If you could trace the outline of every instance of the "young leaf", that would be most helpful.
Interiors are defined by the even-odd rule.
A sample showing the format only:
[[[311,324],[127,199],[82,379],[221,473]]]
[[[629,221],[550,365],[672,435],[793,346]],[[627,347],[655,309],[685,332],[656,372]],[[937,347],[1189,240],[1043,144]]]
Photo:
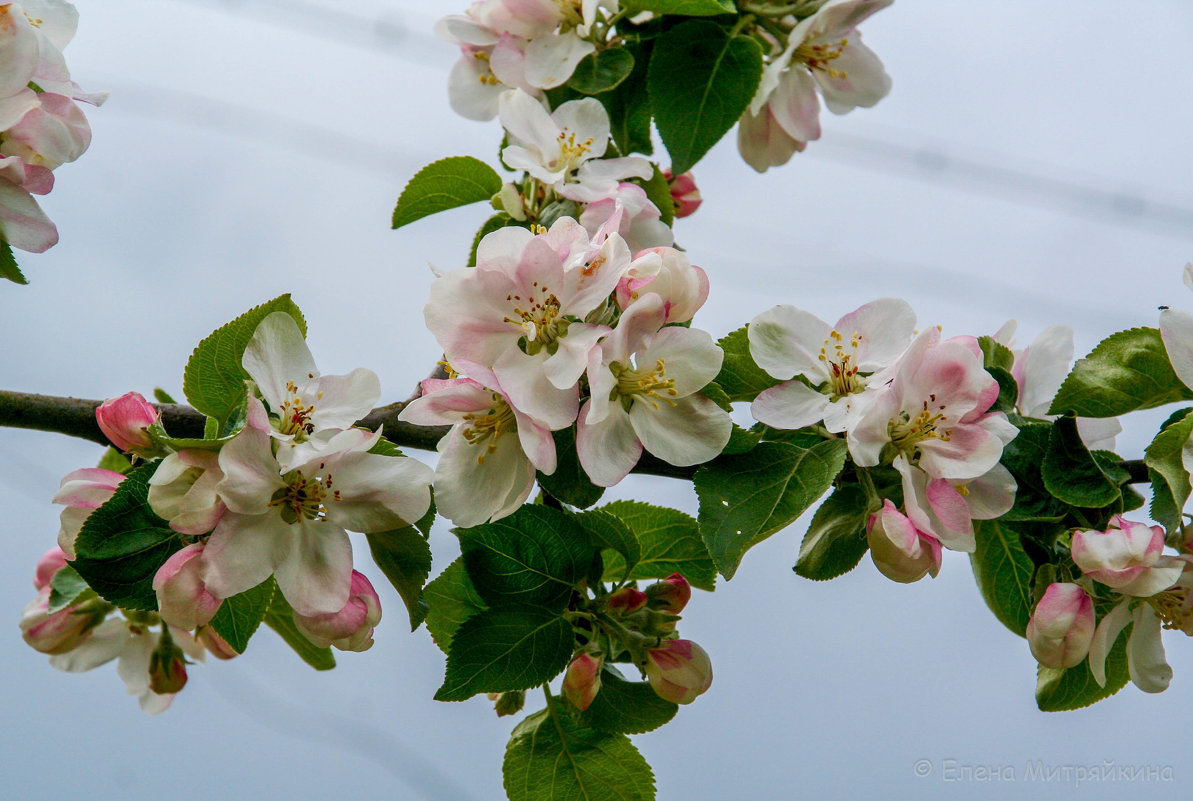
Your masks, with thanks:
[[[29,283],[22,273],[18,266],[11,248],[8,242],[0,238],[0,277],[18,284],[25,285]]]
[[[52,615],[82,600],[84,595],[95,596],[94,592],[72,566],[68,564],[58,570],[53,576],[50,583],[51,591],[48,606],[47,613]]]
[[[588,508],[597,502],[604,493],[604,488],[593,484],[579,462],[575,444],[576,440],[575,428],[569,427],[553,432],[557,456],[557,468],[550,476],[537,472],[537,481],[546,492],[560,501],[579,508]]]
[[[1120,482],[1106,473],[1083,443],[1078,432],[1075,419],[1070,415],[1058,419],[1053,424],[1042,465],[1042,476],[1045,487],[1056,499],[1073,506],[1088,508],[1099,508],[1108,506],[1121,498]]]
[[[246,395],[245,381],[250,377],[241,364],[245,349],[260,322],[271,313],[281,311],[292,315],[305,337],[306,323],[299,309],[287,294],[254,308],[213,332],[196,347],[185,368],[183,389],[187,400],[195,409],[219,421],[222,427],[245,401]]]
[[[772,377],[756,364],[750,354],[748,338],[748,327],[742,327],[720,339],[717,344],[721,347],[725,354],[721,370],[715,381],[732,401],[752,401],[762,391],[778,384],[779,380]]]
[[[1087,417],[1112,417],[1136,410],[1152,408],[1176,401],[1193,399],[1193,392],[1180,381],[1172,367],[1158,329],[1143,327],[1116,333],[1099,343],[1087,358],[1078,360],[1059,390],[1049,410],[1049,414],[1063,414],[1068,412]]]
[[[659,697],[648,682],[628,681],[609,665],[602,670],[600,690],[588,709],[580,715],[580,723],[599,731],[624,734],[639,734],[654,730],[669,722],[677,713],[678,705]]]
[[[275,593],[276,583],[272,576],[255,587],[224,600],[210,624],[215,631],[238,653],[244,653],[250,639],[265,618],[270,608]]]
[[[640,558],[628,572],[629,579],[663,579],[675,571],[684,576],[692,586],[709,591],[714,591],[716,570],[700,535],[697,521],[680,511],[635,501],[617,501],[599,508],[600,511],[614,515],[627,525],[636,537],[640,546]],[[608,581],[620,581],[626,573],[626,562],[619,554],[606,552],[604,579]]]
[[[74,568],[99,595],[110,602],[127,609],[148,611],[157,609],[157,597],[151,585],[154,575],[173,553],[183,547],[183,540],[148,505],[148,481],[156,469],[156,464],[146,464],[129,472],[111,498],[88,517],[76,541],[77,558],[71,563]]]
[[[434,580],[425,586],[423,595],[428,608],[425,623],[434,641],[445,654],[449,653],[455,632],[467,619],[488,608],[473,586],[467,574],[462,558],[458,558]]]
[[[461,701],[481,692],[499,692],[528,689],[549,681],[564,670],[572,653],[574,638],[571,626],[557,611],[537,606],[505,606],[481,612],[467,619],[455,632],[448,657],[445,680],[433,698],[442,701]]]
[[[748,453],[740,456],[722,456],[698,470],[693,481],[700,501],[699,524],[702,537],[720,573],[727,579],[732,578],[746,550],[791,523],[827,491],[844,464],[846,452],[844,439],[827,440],[808,449],[784,443],[762,443]]]
[[[835,490],[816,511],[800,547],[795,572],[802,577],[819,581],[835,578],[852,570],[868,550],[866,526],[868,516],[865,493],[858,485],[846,485]]]
[[[651,11],[659,15],[708,16],[737,13],[734,0],[631,0],[625,4],[632,8],[641,11]]]
[[[632,73],[635,62],[633,54],[624,48],[611,48],[589,54],[578,63],[567,83],[569,87],[585,95],[595,95],[612,90],[621,84]]]
[[[1180,524],[1180,513],[1190,495],[1190,476],[1183,463],[1182,454],[1193,433],[1193,414],[1186,414],[1183,418],[1165,427],[1145,449],[1145,461],[1152,476],[1153,489],[1156,498],[1162,498],[1160,509],[1167,508],[1164,519],[1153,513],[1154,518],[1170,529]]]
[[[330,647],[317,647],[298,630],[294,622],[292,609],[281,593],[276,591],[264,621],[273,630],[294,650],[301,659],[316,670],[329,670],[335,667],[335,660]]]
[[[1000,520],[974,521],[976,549],[971,555],[971,565],[979,591],[996,618],[1013,632],[1023,637],[1034,605],[1032,578],[1036,566],[1023,550],[1018,532],[1014,527]]]
[[[592,549],[586,532],[572,515],[542,506],[525,505],[512,515],[500,520],[465,529],[455,529],[460,539],[463,559],[473,585],[488,605],[526,604],[561,610],[566,606],[575,585],[585,574],[592,558]]]
[[[642,554],[641,547],[636,536],[626,523],[616,516],[603,509],[597,509],[577,515],[576,519],[588,533],[592,542],[599,548],[611,550],[621,557],[622,573],[616,577],[608,580],[619,582],[628,580],[630,574],[641,558]],[[610,574],[606,566],[605,577]]]
[[[587,801],[651,801],[655,798],[654,777],[649,765],[625,735],[598,731],[585,726],[574,718],[561,700],[555,699],[550,707],[528,717],[513,731],[503,762],[504,787],[509,801],[557,801],[562,798]]]
[[[994,367],[999,368],[1007,372],[1011,372],[1015,361],[1014,354],[1010,349],[988,336],[982,336],[978,338],[978,343],[983,355],[983,366],[987,369]]]
[[[394,530],[366,535],[373,560],[398,592],[407,609],[412,632],[422,623],[427,614],[427,604],[423,596],[423,588],[432,567],[432,554],[426,538],[411,525]]]
[[[1003,448],[1002,464],[1011,472],[1017,486],[1013,508],[1001,518],[1008,521],[1033,520],[1061,520],[1067,509],[1066,505],[1053,497],[1046,487],[1041,472],[1041,467],[1047,452],[1052,425],[1045,423],[1033,423],[1018,419],[1019,434]]]
[[[740,35],[731,36],[720,26],[708,20],[688,20],[667,31],[655,44],[648,71],[648,86],[656,124],[672,160],[672,172],[677,175],[689,171],[738,120],[746,109],[759,83],[762,73],[762,50],[756,39]]]
[[[1128,624],[1120,634],[1107,656],[1105,666],[1107,683],[1104,687],[1097,684],[1090,671],[1087,660],[1070,669],[1058,669],[1039,666],[1038,671],[1036,697],[1038,708],[1044,712],[1066,711],[1084,708],[1113,695],[1125,686],[1129,677],[1125,646],[1134,624]]]
[[[400,196],[392,216],[392,228],[396,229],[424,217],[446,210],[478,202],[490,200],[501,189],[502,181],[500,175],[484,162],[469,156],[444,158],[424,167],[407,184]]]

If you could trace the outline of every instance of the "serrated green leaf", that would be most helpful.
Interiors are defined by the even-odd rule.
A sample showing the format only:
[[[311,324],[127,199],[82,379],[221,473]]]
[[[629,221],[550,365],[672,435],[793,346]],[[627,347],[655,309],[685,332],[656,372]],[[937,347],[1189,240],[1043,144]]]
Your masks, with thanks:
[[[708,20],[689,20],[667,31],[655,45],[648,70],[648,86],[657,128],[672,160],[672,172],[677,175],[689,171],[738,120],[747,108],[762,76],[762,49],[755,39],[742,35],[730,36],[722,27]]]
[[[71,565],[67,564],[60,568],[53,576],[50,582],[51,592],[48,603],[47,613],[52,615],[76,603],[96,595],[86,582]]]
[[[834,491],[817,510],[800,547],[795,572],[802,577],[819,581],[833,579],[855,568],[868,549],[866,526],[868,517],[866,493],[858,485],[845,485]]]
[[[1073,413],[1085,417],[1110,417],[1141,409],[1152,408],[1173,402],[1193,399],[1193,392],[1180,381],[1172,367],[1158,329],[1150,328],[1136,328],[1114,334],[1099,343],[1087,358],[1078,360],[1059,390],[1049,410],[1049,414]]]
[[[635,535],[640,545],[640,559],[629,571],[629,578],[638,580],[663,579],[675,572],[681,573],[692,586],[709,591],[715,590],[716,569],[700,536],[697,521],[680,511],[636,501],[617,501],[601,507],[597,510],[612,514],[624,522]],[[606,553],[605,558],[605,581],[619,581],[626,571],[625,560],[616,553]]]
[[[641,558],[642,554],[641,547],[635,534],[624,521],[604,509],[599,509],[577,515],[576,520],[586,529],[593,544],[600,548],[610,550],[621,556],[622,573],[616,577],[608,580],[619,582],[627,581],[630,574]],[[604,575],[608,577],[609,573],[607,566]]]
[[[146,464],[129,472],[110,499],[88,516],[76,540],[76,558],[71,565],[102,598],[126,609],[151,611],[157,609],[157,597],[151,585],[154,575],[173,553],[184,546],[182,539],[148,505],[148,481],[156,469],[156,464]]]
[[[674,200],[671,194],[670,186],[663,173],[657,165],[652,164],[653,169],[651,177],[645,180],[634,179],[642,187],[648,198],[660,212],[660,221],[668,226],[672,226],[674,222]]]
[[[237,653],[244,653],[250,639],[265,618],[271,607],[276,588],[276,583],[272,576],[259,585],[236,595],[225,599],[209,624]]]
[[[1067,506],[1052,496],[1046,488],[1040,471],[1048,446],[1052,425],[1042,422],[1036,423],[1020,420],[1017,424],[1019,428],[1019,434],[1003,448],[1002,463],[1014,477],[1017,486],[1014,505],[1008,513],[1001,517],[1005,520],[1061,520],[1067,510]]]
[[[469,255],[467,266],[471,268],[476,265],[477,250],[482,239],[489,234],[502,228],[519,224],[510,215],[504,212],[499,212],[486,220],[478,230],[474,236]]]
[[[18,284],[25,285],[29,283],[19,268],[9,243],[0,238],[0,277]]]
[[[585,95],[596,95],[614,89],[626,80],[633,71],[635,61],[632,53],[623,48],[611,48],[589,54],[578,63],[567,83],[569,87]]]
[[[500,175],[491,167],[478,159],[468,156],[458,156],[441,159],[426,166],[411,179],[401,193],[392,217],[392,228],[396,229],[422,218],[439,212],[473,203],[490,200],[492,196],[501,190],[502,182]]]
[[[528,689],[549,681],[564,670],[572,653],[574,636],[571,626],[556,610],[535,606],[506,605],[498,609],[485,610],[465,620],[455,632],[448,657],[444,683],[434,695],[436,701],[461,701],[481,692],[499,692]]]
[[[659,697],[648,682],[628,681],[610,666],[605,666],[602,671],[600,689],[589,708],[579,716],[580,722],[587,727],[600,731],[625,734],[639,734],[655,730],[670,721],[677,713],[678,705]]]
[[[1032,577],[1036,566],[1024,551],[1017,530],[1011,525],[999,520],[974,521],[976,549],[971,555],[971,565],[979,591],[996,618],[1014,633],[1023,636],[1034,605]]]
[[[1159,500],[1159,510],[1162,516],[1156,516],[1157,506],[1153,503],[1153,518],[1171,530],[1180,524],[1180,515],[1189,497],[1191,489],[1190,476],[1184,465],[1182,455],[1193,434],[1193,415],[1186,410],[1186,416],[1164,428],[1145,449],[1145,462],[1152,477],[1153,491]]]
[[[702,537],[720,573],[727,579],[732,578],[746,550],[790,524],[827,491],[844,464],[847,449],[844,440],[834,438],[807,449],[784,443],[762,443],[749,453],[738,456],[722,456],[703,466],[695,473],[694,484],[700,501],[699,524]]]
[[[241,364],[244,351],[261,321],[272,312],[284,312],[292,315],[305,337],[307,325],[300,311],[287,294],[252,309],[212,333],[195,348],[185,368],[183,390],[187,400],[196,410],[220,421],[221,427],[231,419],[238,408],[244,404],[247,394],[245,383],[250,377]]]
[[[624,49],[634,57],[635,63],[631,74],[613,90],[596,96],[609,114],[611,135],[618,150],[624,155],[635,153],[652,154],[651,129],[652,108],[647,88],[648,70],[652,47],[651,41],[637,44],[628,44]],[[553,108],[559,106],[553,102]]]
[[[108,470],[122,474],[127,474],[132,468],[131,462],[119,451],[112,447],[106,448],[97,465],[98,468]]]
[[[1044,455],[1041,473],[1046,490],[1059,500],[1073,506],[1088,508],[1099,508],[1108,506],[1121,498],[1120,482],[1106,472],[1085,446],[1079,434],[1074,417],[1066,416],[1055,421],[1050,432],[1048,448]]]
[[[750,354],[748,338],[748,327],[741,327],[722,338],[716,343],[721,347],[725,354],[721,370],[715,381],[732,401],[751,401],[762,391],[782,382],[768,374],[756,364]]]
[[[1018,385],[1012,374],[1008,371],[999,367],[986,367],[987,372],[999,383],[1000,391],[998,397],[989,409],[991,411],[998,411],[1010,413],[1015,410],[1018,400]]]
[[[218,451],[238,434],[240,429],[226,435],[212,438],[177,438],[168,436],[161,424],[155,424],[145,429],[153,443],[171,450],[199,450]]]
[[[1013,351],[995,340],[989,336],[979,336],[978,343],[983,355],[983,366],[987,369],[994,367],[1004,370],[1008,373],[1012,371],[1015,359]]]
[[[1123,688],[1129,679],[1126,651],[1126,645],[1134,624],[1127,624],[1106,657],[1106,686],[1099,686],[1090,672],[1087,659],[1071,669],[1058,669],[1039,666],[1037,679],[1036,698],[1038,708],[1044,712],[1066,711],[1084,708],[1113,695]]]
[[[317,647],[298,630],[294,622],[292,609],[280,592],[275,592],[269,609],[263,621],[280,636],[296,653],[302,660],[315,669],[320,671],[333,669],[336,663],[330,647]]]
[[[423,596],[423,588],[432,567],[432,553],[426,538],[411,525],[394,530],[366,535],[373,560],[398,592],[407,609],[412,631],[418,628],[427,615],[427,604]]]
[[[449,653],[455,632],[467,619],[488,608],[468,577],[462,558],[457,558],[444,572],[424,588],[423,595],[428,607],[425,623],[434,641],[445,654]]]
[[[734,423],[731,430],[731,436],[721,453],[728,455],[739,455],[750,452],[763,438],[761,432],[750,429],[744,429]]]
[[[541,472],[537,472],[537,482],[549,494],[562,502],[578,508],[587,508],[598,502],[606,489],[593,484],[580,464],[576,448],[576,430],[570,426],[553,433],[557,457],[557,468],[551,475],[546,475]]]
[[[563,702],[556,699],[550,707],[530,716],[515,728],[505,754],[503,765],[504,788],[510,801],[651,801],[655,798],[654,777],[649,765],[625,735],[598,731],[584,726],[570,715]]]
[[[631,0],[625,4],[634,9],[642,11],[650,11],[660,15],[707,16],[736,13],[736,7],[733,0]]]
[[[592,558],[592,548],[585,530],[570,514],[542,506],[524,505],[514,514],[496,521],[465,529],[454,529],[460,539],[463,560],[474,587],[489,606],[524,604],[562,610],[570,598],[574,587],[585,575]]]

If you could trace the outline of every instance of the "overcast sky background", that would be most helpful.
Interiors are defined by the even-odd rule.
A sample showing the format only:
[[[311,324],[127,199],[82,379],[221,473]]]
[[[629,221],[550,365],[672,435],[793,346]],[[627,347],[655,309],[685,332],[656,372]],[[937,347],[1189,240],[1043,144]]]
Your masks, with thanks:
[[[204,335],[256,303],[290,291],[309,319],[310,345],[324,374],[366,365],[380,373],[385,401],[405,398],[438,357],[421,311],[432,276],[427,266],[460,267],[485,209],[468,207],[391,232],[388,218],[404,182],[426,162],[467,153],[495,163],[500,128],[459,119],[447,108],[446,78],[456,52],[429,35],[435,17],[462,10],[465,2],[286,0],[108,0],[80,4],[81,30],[66,54],[76,80],[89,90],[112,89],[110,103],[89,113],[95,137],[89,154],[57,171],[57,187],[42,205],[59,226],[62,243],[45,255],[18,254],[31,287],[0,286],[0,388],[92,398],[163,387],[181,397],[181,368]],[[740,160],[730,137],[696,167],[706,204],[676,228],[679,241],[709,274],[714,290],[696,325],[722,336],[777,301],[794,303],[831,321],[876,296],[899,295],[947,335],[991,333],[1010,317],[1020,320],[1019,346],[1053,323],[1072,325],[1081,355],[1113,330],[1156,323],[1158,304],[1193,308],[1179,271],[1193,256],[1192,6],[1179,0],[1058,2],[901,3],[865,22],[862,34],[893,76],[894,90],[877,108],[825,119],[825,136],[788,164],[759,177]],[[1175,678],[1169,691],[1153,698],[1131,687],[1086,711],[1045,715],[1034,708],[1035,662],[1023,643],[984,609],[964,555],[948,554],[940,577],[903,587],[879,576],[868,559],[844,579],[817,585],[790,572],[806,519],[748,553],[734,581],[692,599],[681,630],[711,653],[717,677],[711,690],[660,731],[634,739],[656,771],[660,799],[873,797],[960,798],[1189,798],[1188,711],[1193,700],[1193,644],[1178,634],[1164,637]],[[456,704],[433,703],[444,660],[425,632],[406,633],[403,610],[358,541],[358,563],[382,592],[386,615],[370,653],[337,655],[340,668],[318,675],[264,631],[241,659],[192,667],[187,688],[161,717],[143,716],[110,665],[83,675],[60,674],[18,639],[17,618],[31,597],[34,561],[55,541],[59,508],[48,503],[63,473],[96,463],[100,448],[56,435],[0,429],[0,492],[8,557],[0,568],[0,609],[11,624],[0,644],[0,785],[6,798],[325,798],[351,794],[399,799],[502,798],[500,762],[513,719],[496,719],[484,698]],[[1026,763],[1173,767],[1173,781],[1098,786],[1026,781]],[[635,497],[696,512],[691,486],[659,478],[627,481],[605,498]],[[949,782],[946,761],[1013,769],[1017,783]],[[1127,428],[1118,452],[1137,458],[1167,409]],[[453,559],[454,538],[442,524],[432,534],[437,572]],[[930,776],[915,776],[916,760],[930,760]]]

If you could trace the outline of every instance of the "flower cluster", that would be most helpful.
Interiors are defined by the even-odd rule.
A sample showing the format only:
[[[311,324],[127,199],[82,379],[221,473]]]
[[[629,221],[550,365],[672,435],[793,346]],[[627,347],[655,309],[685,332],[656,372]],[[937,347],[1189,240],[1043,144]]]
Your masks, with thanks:
[[[89,147],[91,134],[88,122],[75,100],[100,105],[107,95],[85,93],[71,79],[61,51],[73,37],[79,20],[74,5],[56,0],[24,0],[20,3],[0,1],[0,239],[19,249],[41,253],[58,242],[57,229],[31,195],[46,195],[54,185],[52,171],[62,164],[76,160]]]
[[[972,520],[996,518],[1012,508],[1015,480],[999,462],[1004,447],[1018,432],[1003,413],[989,411],[999,395],[999,383],[984,369],[981,348],[972,336],[942,340],[937,327],[913,336],[916,316],[903,300],[881,299],[860,307],[831,326],[809,313],[790,306],[778,306],[754,318],[748,329],[751,354],[760,367],[784,382],[759,394],[751,408],[756,420],[780,430],[818,427],[828,435],[843,435],[870,497],[871,511],[867,526],[870,553],[880,572],[896,581],[912,582],[939,570],[943,548],[970,553],[976,548]],[[893,468],[895,475],[890,487],[876,487],[870,473],[881,475],[883,468]]]

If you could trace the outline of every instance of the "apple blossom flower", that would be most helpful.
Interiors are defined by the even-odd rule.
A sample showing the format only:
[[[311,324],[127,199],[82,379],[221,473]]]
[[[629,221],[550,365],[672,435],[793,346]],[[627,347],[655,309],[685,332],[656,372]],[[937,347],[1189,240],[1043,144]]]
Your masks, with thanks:
[[[154,473],[149,480],[148,503],[158,516],[168,521],[170,528],[180,533],[195,536],[205,534],[212,530],[226,511],[226,507],[216,490],[224,475],[220,467],[217,452],[192,449],[185,449],[170,454],[160,461]]]
[[[126,452],[144,452],[155,448],[154,443],[147,432],[148,428],[156,423],[160,416],[158,410],[137,392],[129,392],[122,396],[105,400],[96,410],[97,423],[105,435],[119,450]]]
[[[567,700],[580,711],[588,710],[600,690],[603,661],[600,655],[585,652],[576,656],[569,665],[565,673],[561,687],[562,693]]]
[[[866,304],[841,318],[831,327],[812,314],[789,305],[776,306],[754,318],[748,328],[751,357],[764,371],[784,382],[759,394],[750,408],[754,418],[775,428],[796,429],[822,422],[831,433],[846,431],[858,414],[857,401],[870,385],[869,376],[893,364],[908,347],[916,322],[915,314],[904,300],[884,298]],[[807,379],[811,387],[799,380],[797,375]]]
[[[689,216],[695,212],[702,203],[702,198],[692,172],[687,172],[675,177],[669,169],[664,171],[664,177],[667,181],[672,199],[675,219]]]
[[[87,517],[110,498],[124,478],[123,474],[100,468],[83,468],[67,474],[61,481],[60,488],[53,498],[53,502],[67,506],[60,515],[60,529],[57,543],[69,559],[75,558],[75,541]]]
[[[1145,601],[1135,601],[1132,609],[1132,598],[1125,598],[1100,621],[1091,641],[1088,658],[1091,674],[1101,687],[1106,683],[1105,660],[1122,630],[1129,623],[1133,623],[1126,647],[1129,675],[1133,684],[1145,692],[1156,693],[1166,690],[1174,674],[1166,659],[1161,637],[1162,622],[1152,605]]]
[[[665,323],[680,323],[690,321],[706,301],[709,291],[708,275],[700,267],[693,265],[683,253],[670,247],[656,247],[639,252],[618,284],[616,292],[617,305],[624,312],[645,293],[654,293],[663,300]]]
[[[710,460],[720,453],[731,435],[732,422],[727,412],[698,392],[718,375],[724,354],[705,331],[675,326],[662,327],[665,319],[664,303],[659,296],[648,292],[621,316],[616,329],[591,354],[587,371],[591,396],[580,411],[576,445],[579,461],[592,481],[599,486],[614,486],[636,465],[644,449],[673,465],[694,465]]]
[[[159,614],[167,624],[186,630],[193,630],[208,623],[214,617],[223,601],[209,592],[202,581],[203,567],[200,559],[205,547],[203,543],[193,543],[174,553],[157,571],[151,584],[157,596]]]
[[[91,139],[91,129],[82,111],[70,97],[48,92],[34,94],[34,106],[23,115],[18,123],[0,133],[0,155],[22,158],[27,164],[42,166],[52,170],[64,163],[75,161],[88,149]]]
[[[47,168],[26,164],[22,159],[0,156],[0,239],[19,249],[36,253],[44,252],[58,242],[58,232],[52,221],[47,217],[33,198],[31,194],[47,194],[53,186],[53,176]]]
[[[779,166],[787,163],[796,152],[804,152],[808,142],[794,139],[787,133],[779,123],[769,104],[765,104],[756,114],[748,108],[738,122],[737,145],[743,160],[757,172],[765,172],[770,166]]]
[[[0,131],[5,129],[12,123],[7,123],[3,114],[4,100],[24,91],[37,69],[39,53],[39,41],[37,33],[20,6],[9,2],[0,3]]]
[[[689,704],[710,687],[713,679],[711,660],[708,654],[696,642],[680,639],[666,640],[660,648],[648,650],[645,671],[652,688],[661,697],[676,704]]]
[[[869,516],[866,527],[869,550],[874,564],[884,576],[900,583],[912,583],[929,574],[934,578],[938,574],[942,560],[941,542],[935,537],[919,529],[910,518],[900,513],[889,499],[884,499],[883,508]]]
[[[334,646],[340,650],[362,652],[372,647],[374,627],[380,622],[382,614],[379,597],[365,575],[353,570],[349,598],[343,608],[337,612],[308,616],[294,612],[295,627],[317,647]]]
[[[1169,588],[1181,578],[1186,562],[1180,557],[1162,555],[1165,538],[1164,528],[1131,521],[1115,514],[1107,531],[1078,531],[1073,534],[1071,553],[1073,560],[1084,574],[1124,595],[1145,598]]]
[[[584,322],[587,315],[604,305],[631,261],[622,237],[612,234],[596,246],[576,221],[565,217],[557,221],[547,233],[538,235],[519,227],[505,227],[485,237],[478,246],[476,268],[450,271],[433,282],[425,312],[427,326],[442,347],[449,363],[468,362],[492,371],[510,405],[554,431],[569,425],[576,419],[579,402],[578,381],[599,338],[610,330],[607,326]]]
[[[492,372],[478,366],[456,363],[476,378],[427,379],[422,382],[422,396],[408,404],[398,418],[419,425],[453,425],[439,444],[440,459],[435,470],[434,487],[437,511],[460,526],[469,527],[505,517],[517,510],[529,495],[534,485],[536,469],[550,475],[556,468],[555,446],[549,427],[515,408]]]
[[[273,574],[284,597],[299,614],[314,615],[341,611],[349,598],[352,568],[351,546],[345,529],[371,534],[403,526],[421,518],[429,506],[430,468],[415,460],[367,453],[382,435],[351,428],[335,435],[310,461],[283,467],[271,448],[272,427],[260,400],[249,397],[247,425],[219,451],[219,465],[225,476],[216,489],[228,508],[210,537],[202,556],[204,585],[215,597],[226,598],[252,588]]]
[[[642,250],[670,246],[675,241],[672,229],[661,221],[659,209],[650,201],[643,188],[633,183],[623,182],[618,184],[605,196],[587,203],[577,219],[594,239],[603,233],[616,232],[624,239],[632,254],[639,254]],[[571,185],[565,185],[560,192],[570,192]]]
[[[898,454],[891,463],[901,477],[906,515],[920,532],[933,538],[950,550],[971,553],[976,549],[976,543],[972,521],[998,518],[1010,510],[1014,503],[1016,484],[1014,478],[1003,465],[996,463],[989,471],[975,478],[962,480],[958,479],[932,478],[922,469],[910,463],[905,454]]]
[[[1066,669],[1080,664],[1088,655],[1095,629],[1095,618],[1093,602],[1083,588],[1078,583],[1051,583],[1037,604],[1026,627],[1026,636],[1033,655],[1042,664],[1048,667]]]

